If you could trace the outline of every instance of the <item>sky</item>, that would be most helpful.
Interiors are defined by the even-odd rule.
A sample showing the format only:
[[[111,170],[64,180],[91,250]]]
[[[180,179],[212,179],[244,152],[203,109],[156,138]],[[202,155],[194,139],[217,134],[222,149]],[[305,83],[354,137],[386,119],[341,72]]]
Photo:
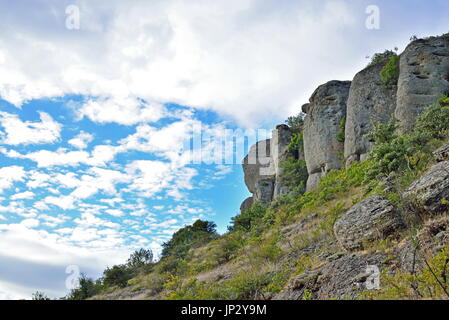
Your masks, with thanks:
[[[37,289],[53,297],[65,296],[70,287],[70,279],[80,271],[96,279],[105,267],[125,262],[132,250],[150,247],[157,255],[161,245],[178,229],[198,219],[215,220],[221,233],[225,232],[231,217],[238,214],[240,203],[248,196],[239,159],[226,163],[212,160],[218,139],[205,140],[193,153],[185,147],[195,129],[200,127],[204,136],[223,137],[225,130],[271,129],[289,116],[297,113],[317,86],[331,80],[349,80],[369,62],[368,57],[386,49],[404,50],[411,36],[438,35],[449,31],[447,20],[448,1],[398,0],[394,1],[298,0],[294,1],[256,0],[131,1],[105,0],[92,1],[58,0],[12,1],[0,0],[0,299],[30,298]],[[203,161],[190,161],[199,152]]]

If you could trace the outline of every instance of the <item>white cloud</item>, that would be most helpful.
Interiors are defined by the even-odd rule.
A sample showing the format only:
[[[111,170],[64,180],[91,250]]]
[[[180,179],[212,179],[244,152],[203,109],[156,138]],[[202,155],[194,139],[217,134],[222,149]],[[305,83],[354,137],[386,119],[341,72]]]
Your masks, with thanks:
[[[93,141],[93,136],[92,134],[81,131],[77,136],[69,140],[68,143],[76,148],[81,149],[85,149],[88,145],[89,143]]]
[[[23,181],[25,174],[23,167],[17,166],[10,166],[8,167],[4,167],[0,168],[0,193],[9,188],[16,182],[21,181]]]
[[[60,136],[61,124],[55,122],[49,114],[43,112],[39,112],[41,122],[29,122],[31,121],[22,122],[17,115],[4,112],[0,112],[0,124],[4,129],[4,133],[0,143],[11,145],[28,144],[33,144],[52,143],[58,140]]]
[[[26,199],[31,199],[36,195],[33,192],[29,191],[25,191],[25,192],[18,193],[11,196],[11,200]]]
[[[127,97],[115,97],[114,99],[108,98],[90,99],[77,110],[76,111],[79,119],[86,117],[95,122],[102,123],[110,123],[112,122],[124,125],[131,125],[142,122],[155,122],[161,119],[166,114],[166,110],[162,105],[154,103],[150,104],[135,98]]]
[[[64,28],[65,5],[55,0],[40,5],[40,19],[21,15],[22,8],[7,8],[12,18],[0,21],[0,28],[12,32],[3,34],[3,45],[0,54],[8,64],[0,64],[0,74],[9,75],[0,79],[0,96],[17,105],[33,98],[59,96],[70,92],[98,98],[89,100],[77,109],[78,114],[99,122],[117,122],[123,124],[133,124],[144,121],[156,121],[164,112],[157,103],[171,102],[213,110],[225,115],[229,115],[245,124],[253,123],[272,117],[283,117],[305,100],[316,86],[334,77],[343,78],[353,74],[360,67],[367,52],[357,47],[357,35],[365,18],[364,5],[350,5],[343,0],[301,1],[284,2],[281,6],[277,1],[235,0],[214,2],[201,0],[192,5],[179,0],[124,3],[110,0],[107,7],[92,1],[80,3],[82,26],[80,32],[70,32]],[[354,55],[361,58],[359,63],[354,63]],[[380,42],[376,39],[371,45],[375,47]]]

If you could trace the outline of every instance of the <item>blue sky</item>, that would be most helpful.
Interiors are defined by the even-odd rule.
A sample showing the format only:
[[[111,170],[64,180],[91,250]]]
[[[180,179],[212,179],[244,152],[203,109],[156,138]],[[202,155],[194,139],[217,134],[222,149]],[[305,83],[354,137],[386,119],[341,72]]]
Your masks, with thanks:
[[[290,115],[296,114],[318,85],[333,79],[349,80],[368,63],[367,57],[385,49],[404,49],[412,35],[422,36],[442,34],[449,31],[447,20],[448,2],[411,0],[383,1],[316,0],[278,1],[271,0],[189,1],[168,0],[154,1],[0,1],[0,299],[27,298],[38,289],[54,297],[65,295],[66,268],[73,265],[94,278],[107,266],[124,262],[132,250],[143,247],[159,252],[161,243],[169,239],[173,232],[199,218],[216,221],[220,232],[224,232],[232,216],[238,213],[240,203],[249,195],[244,184],[240,160],[231,165],[189,163],[182,146],[193,125],[201,125],[206,133],[220,135],[224,129],[271,129]],[[368,29],[366,7],[375,4],[380,12],[379,29]],[[79,9],[79,28],[67,27],[69,4]]]

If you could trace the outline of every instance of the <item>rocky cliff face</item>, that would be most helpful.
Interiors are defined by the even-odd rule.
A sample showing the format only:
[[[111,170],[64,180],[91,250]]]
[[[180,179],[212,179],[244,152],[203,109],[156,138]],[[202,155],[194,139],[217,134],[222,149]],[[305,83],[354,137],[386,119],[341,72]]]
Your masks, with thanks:
[[[380,73],[382,69],[387,64],[388,58],[376,64],[368,67],[358,73],[353,80],[350,89],[347,104],[347,116],[345,130],[344,156],[346,160],[347,165],[354,161],[363,161],[371,150],[372,145],[365,135],[371,131],[373,122],[380,122],[387,123],[391,118],[394,113],[396,106],[396,97],[397,85],[386,86],[381,81]]]
[[[279,125],[272,132],[272,138],[257,143],[251,147],[248,154],[244,159],[242,164],[243,168],[246,186],[253,196],[245,200],[242,204],[240,209],[243,211],[251,207],[254,201],[258,201],[264,203],[268,203],[276,199],[280,195],[287,192],[283,178],[283,172],[281,164],[286,159],[289,154],[288,147],[290,143],[292,134],[288,125]]]
[[[441,37],[432,37],[428,39],[422,39],[412,42],[401,55],[400,60],[400,71],[397,94],[397,105],[395,114],[401,125],[401,133],[406,133],[413,127],[416,117],[427,107],[434,104],[441,95],[449,93],[449,37],[443,36]]]
[[[309,176],[307,183],[307,192],[317,186],[321,178],[333,169],[340,169],[344,164],[348,165],[355,161],[364,161],[373,146],[366,136],[371,130],[374,122],[387,123],[394,115],[399,121],[401,133],[406,133],[413,127],[416,117],[429,106],[434,104],[442,95],[449,94],[449,38],[447,35],[413,41],[400,56],[398,81],[387,85],[381,81],[381,71],[390,60],[387,58],[367,67],[355,75],[353,81],[331,81],[318,87],[312,95],[309,102],[301,108],[306,115],[304,121],[304,156]],[[253,201],[271,202],[281,194],[288,192],[283,181],[281,164],[287,157],[287,148],[292,135],[288,127],[282,124],[273,131],[272,139],[264,142],[267,155],[264,163],[255,162],[248,164],[247,159],[256,156],[263,142],[253,146],[243,164],[246,185],[253,196]],[[344,142],[338,136],[342,130],[342,120],[344,125],[343,132]],[[246,205],[252,202],[247,200]],[[262,169],[264,174],[259,173]]]
[[[306,190],[312,190],[318,183],[320,178],[326,174],[330,169],[340,169],[342,166],[342,156],[344,149],[343,143],[339,142],[337,138],[341,122],[346,116],[346,103],[348,98],[351,82],[347,81],[331,81],[319,87],[318,87],[311,97],[308,105],[303,106],[303,111],[307,113],[304,122],[304,151],[309,177]]]

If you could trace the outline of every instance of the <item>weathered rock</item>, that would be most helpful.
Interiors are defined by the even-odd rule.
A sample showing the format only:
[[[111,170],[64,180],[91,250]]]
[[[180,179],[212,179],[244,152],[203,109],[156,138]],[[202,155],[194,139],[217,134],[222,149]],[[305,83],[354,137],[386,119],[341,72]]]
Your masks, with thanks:
[[[443,146],[435,151],[433,153],[434,158],[439,162],[449,160],[449,142]]]
[[[242,203],[240,207],[240,212],[243,212],[250,209],[252,206],[254,202],[254,198],[252,197],[247,197]]]
[[[258,142],[250,148],[248,155],[244,158],[242,166],[243,167],[245,183],[249,191],[254,194],[256,193],[257,185],[258,181],[269,178],[273,177],[275,173],[271,158],[270,149],[270,139],[265,140]],[[255,201],[260,200],[256,198]]]
[[[309,191],[317,187],[321,179],[324,175],[324,173],[322,172],[316,172],[318,173],[309,174],[306,185],[306,190]]]
[[[413,128],[417,115],[419,114],[429,106],[434,104],[441,95],[449,93],[449,37],[443,36],[417,40],[410,43],[400,57],[400,74],[398,84],[397,101],[397,105],[395,113],[396,117],[400,122],[400,133],[407,133]]]
[[[281,163],[286,160],[289,155],[288,146],[291,140],[292,134],[289,127],[286,125],[278,125],[275,130],[272,131],[272,136],[270,150],[275,173],[275,183],[273,195],[273,199],[276,200],[278,196],[284,194],[288,192],[287,188],[285,185],[283,177],[283,170],[281,166]]]
[[[381,196],[373,196],[357,204],[345,213],[346,214],[335,223],[334,228],[335,236],[342,247],[348,250],[353,250],[362,249],[365,242],[371,241],[379,239],[383,239],[392,234],[403,227],[403,222],[396,210],[387,199]]]
[[[316,270],[306,272],[289,280],[287,287],[273,298],[275,300],[296,300],[304,298],[306,293],[311,294],[311,299],[319,299],[323,300],[332,299],[357,299],[362,291],[366,289],[375,289],[378,284],[378,272],[389,267],[385,262],[387,255],[383,253],[376,253],[363,255],[353,254],[340,255],[338,258],[327,263],[322,267]]]
[[[445,161],[437,164],[432,167],[419,179],[410,185],[404,196],[421,208],[430,214],[437,214],[447,210],[448,206],[444,204],[444,200],[449,200],[449,161]]]
[[[254,194],[254,198],[258,201],[259,201],[263,203],[268,203],[272,201],[273,197],[274,189],[274,185],[275,183],[273,178],[268,178],[264,179],[261,179],[256,182],[256,189]]]
[[[369,66],[357,74],[352,81],[347,102],[347,113],[345,131],[344,155],[348,165],[354,161],[362,161],[372,149],[372,144],[366,136],[372,129],[373,122],[378,122],[387,123],[391,118],[394,113],[396,105],[396,97],[397,85],[392,85],[386,86],[381,82],[380,75],[381,70],[387,63],[390,59],[386,59],[374,65]]]
[[[317,88],[310,99],[310,104],[302,109],[308,112],[304,124],[304,148],[305,158],[310,179],[307,184],[307,190],[314,188],[319,180],[317,173],[323,175],[332,169],[338,169],[342,167],[342,161],[341,156],[344,150],[344,145],[337,141],[337,135],[340,129],[340,123],[342,119],[346,117],[346,104],[351,83],[350,81],[331,81]]]

